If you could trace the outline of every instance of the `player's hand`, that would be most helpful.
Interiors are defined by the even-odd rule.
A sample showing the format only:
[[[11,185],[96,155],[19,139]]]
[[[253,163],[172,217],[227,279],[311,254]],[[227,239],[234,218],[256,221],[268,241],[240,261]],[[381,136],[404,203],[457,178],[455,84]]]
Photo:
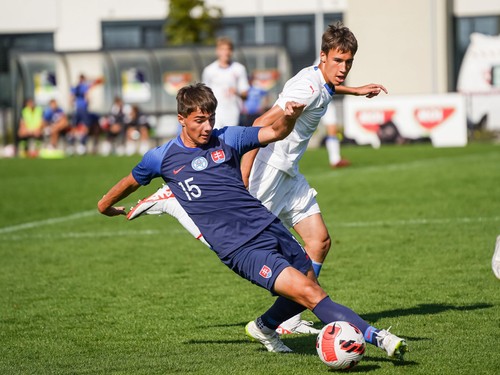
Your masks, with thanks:
[[[249,186],[249,176],[243,175],[242,173],[242,180],[244,185],[247,190],[248,190]]]
[[[286,117],[290,119],[295,120],[300,116],[303,111],[304,107],[305,109],[305,104],[298,103],[298,102],[291,101],[286,103],[284,111],[285,118]]]
[[[356,95],[359,96],[364,96],[368,98],[371,98],[377,96],[382,91],[388,94],[388,91],[383,85],[379,84],[369,84],[359,87],[355,88]]]
[[[125,207],[121,206],[117,207],[109,207],[101,212],[101,214],[112,217],[115,216],[123,215],[127,215],[127,213],[125,209]]]

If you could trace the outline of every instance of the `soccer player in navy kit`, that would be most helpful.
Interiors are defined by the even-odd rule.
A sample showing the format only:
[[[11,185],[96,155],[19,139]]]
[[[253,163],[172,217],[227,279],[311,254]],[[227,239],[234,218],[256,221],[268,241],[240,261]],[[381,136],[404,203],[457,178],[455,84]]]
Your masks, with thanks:
[[[379,330],[371,326],[350,309],[332,301],[318,284],[309,258],[302,247],[276,217],[248,192],[243,183],[240,170],[240,158],[247,151],[285,138],[292,130],[305,105],[294,102],[286,103],[283,115],[272,123],[261,127],[228,127],[213,131],[217,101],[210,88],[201,83],[182,88],[177,95],[178,119],[182,127],[180,135],[175,139],[146,153],[140,163],[124,178],[108,191],[98,203],[98,210],[106,216],[126,215],[125,207],[114,207],[115,204],[156,177],[161,177],[168,183],[179,202],[198,227],[221,261],[239,275],[279,296],[269,310],[246,326],[246,333],[263,344],[271,352],[290,352],[275,330],[280,323],[308,308],[324,323],[341,320],[348,321],[363,331],[366,341],[384,349],[389,356],[402,358],[407,349],[406,341],[385,330]]]
[[[307,149],[309,143],[336,92],[344,94],[362,95],[368,98],[376,96],[382,91],[387,93],[385,87],[379,84],[371,84],[358,87],[348,87],[342,86],[351,69],[358,46],[357,39],[348,28],[339,23],[327,28],[322,36],[321,49],[317,64],[303,69],[287,81],[274,106],[254,121],[254,126],[272,123],[283,114],[284,105],[291,100],[306,104],[302,113],[296,121],[293,131],[284,139],[271,144],[267,148],[253,150],[244,155],[241,165],[243,181],[247,183],[249,192],[258,199],[289,228],[293,228],[295,232],[302,240],[305,248],[313,263],[313,269],[318,277],[331,245],[330,234],[324,222],[315,192],[299,169],[299,163]],[[177,201],[169,186],[166,184],[154,194],[140,201],[128,214],[129,221],[144,214],[161,214],[166,213],[174,217],[196,238],[205,243],[203,235]],[[311,322],[304,320],[298,314],[280,325],[277,330],[280,334],[297,333],[316,334],[320,331],[313,327]],[[216,118],[225,110],[219,106]]]

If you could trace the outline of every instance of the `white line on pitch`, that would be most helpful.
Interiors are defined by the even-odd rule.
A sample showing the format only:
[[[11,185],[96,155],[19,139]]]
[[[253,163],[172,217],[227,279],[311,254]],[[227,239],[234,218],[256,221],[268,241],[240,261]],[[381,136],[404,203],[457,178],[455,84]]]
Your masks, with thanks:
[[[500,221],[500,216],[494,216],[492,217],[472,217],[450,218],[428,219],[397,220],[389,221],[370,221],[348,222],[328,222],[330,227],[357,228],[392,226],[436,225],[449,224],[495,222]],[[81,232],[51,233],[26,233],[2,237],[5,240],[41,239],[66,239],[89,238],[121,237],[134,236],[145,236],[165,234],[164,230],[128,230],[124,231]],[[183,235],[188,233],[180,226],[173,230],[171,229],[167,230],[169,235]],[[93,211],[85,214],[81,213],[68,216],[74,219],[92,215]],[[45,220],[44,225],[50,220],[50,223],[59,222],[65,220],[69,217]],[[25,223],[24,225],[30,224],[30,228],[42,225],[41,222]],[[31,225],[37,223],[40,225]]]
[[[97,214],[97,210],[90,210],[88,211],[84,211],[73,214],[67,216],[42,220],[20,224],[6,227],[0,228],[0,234],[8,233],[22,230],[27,229],[39,227],[52,224],[55,224],[72,220],[76,220],[82,218],[91,216]]]
[[[45,239],[69,239],[92,238],[101,238],[112,237],[114,238],[136,236],[135,237],[141,236],[164,235],[167,233],[161,230],[141,230],[137,231],[131,230],[119,231],[88,232],[44,233],[27,233],[8,235],[3,237],[3,240],[10,240],[15,241],[22,240]],[[186,234],[189,232],[180,227],[175,230],[168,229],[168,235],[172,235],[176,236],[182,234]]]
[[[390,226],[405,226],[420,225],[441,224],[464,223],[470,223],[491,222],[500,221],[500,216],[494,216],[492,217],[467,217],[451,218],[421,219],[400,220],[382,221],[371,221],[349,222],[328,222],[329,225],[335,227],[367,227]]]

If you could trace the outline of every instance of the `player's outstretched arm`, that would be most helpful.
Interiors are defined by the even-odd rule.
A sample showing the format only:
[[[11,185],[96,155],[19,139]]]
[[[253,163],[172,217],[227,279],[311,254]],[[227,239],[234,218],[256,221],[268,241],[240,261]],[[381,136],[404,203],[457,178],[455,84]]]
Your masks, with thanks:
[[[283,113],[277,120],[270,124],[261,128],[258,135],[259,141],[263,146],[273,142],[283,139],[289,135],[293,129],[297,118],[301,115],[304,108],[305,108],[305,104],[301,104],[296,102],[291,101],[286,103]]]
[[[130,173],[129,175],[120,180],[117,184],[112,187],[101,199],[97,205],[99,212],[107,216],[111,216],[126,215],[125,207],[114,207],[114,204],[118,202],[126,197],[135,191],[141,186]]]
[[[357,87],[335,86],[335,90],[337,94],[348,95],[362,96],[366,96],[367,98],[371,98],[376,96],[382,91],[388,93],[387,89],[381,84],[368,84],[363,86]]]
[[[243,155],[240,168],[241,169],[242,177],[245,186],[248,188],[249,184],[249,179],[251,171],[254,161],[259,150],[258,148],[253,150],[249,151]],[[254,121],[253,126],[262,127],[273,123],[279,119],[284,113],[280,106],[276,105],[270,109],[260,116]]]

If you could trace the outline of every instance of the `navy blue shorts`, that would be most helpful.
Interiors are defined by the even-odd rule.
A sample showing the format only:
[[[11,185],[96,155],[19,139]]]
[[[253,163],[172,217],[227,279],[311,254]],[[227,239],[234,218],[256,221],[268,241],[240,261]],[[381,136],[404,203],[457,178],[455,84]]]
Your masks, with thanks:
[[[312,266],[311,260],[309,258],[304,249],[278,219],[276,219],[258,235],[230,254],[222,258],[221,261],[240,276],[272,292],[276,278],[287,267],[291,266],[305,274]]]

